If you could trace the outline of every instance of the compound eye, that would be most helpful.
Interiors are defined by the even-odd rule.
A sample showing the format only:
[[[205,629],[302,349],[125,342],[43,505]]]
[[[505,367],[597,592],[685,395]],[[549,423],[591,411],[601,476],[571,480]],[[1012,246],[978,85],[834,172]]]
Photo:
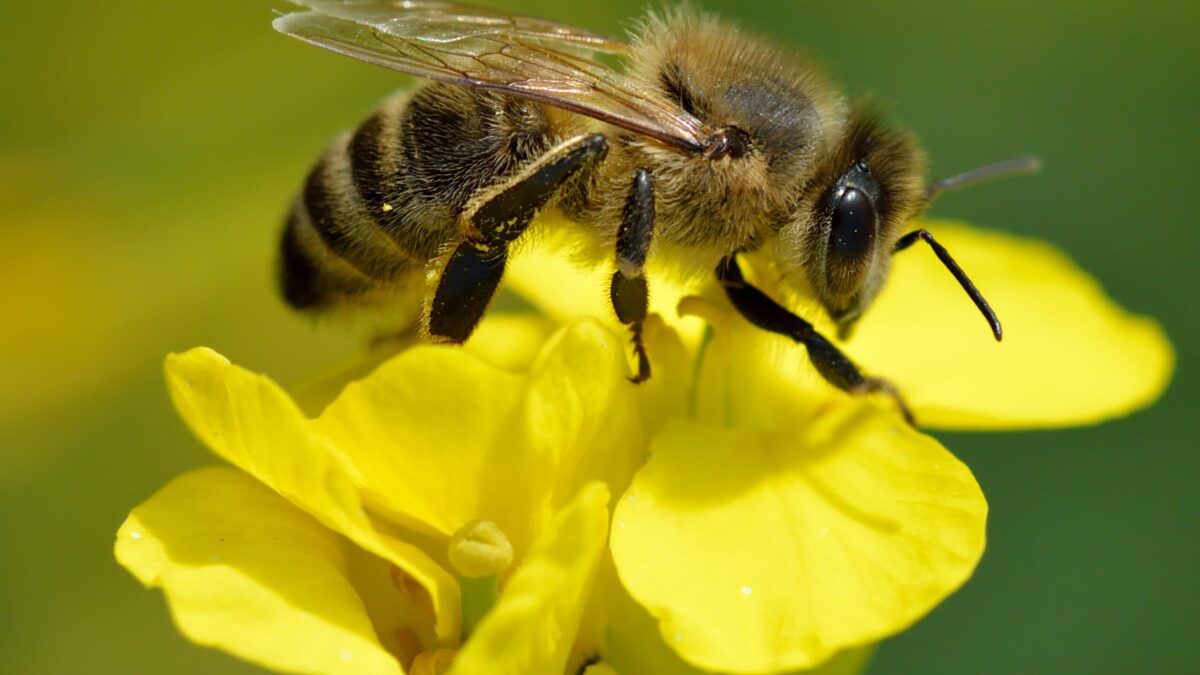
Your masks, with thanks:
[[[838,294],[851,294],[857,292],[871,266],[871,258],[877,225],[877,214],[874,201],[868,193],[855,187],[845,187],[837,197],[831,215],[831,224],[826,271],[830,290]]]
[[[846,263],[857,263],[870,254],[875,235],[877,216],[873,201],[865,192],[853,187],[848,187],[841,194],[834,208],[832,215],[830,253],[835,260]]]

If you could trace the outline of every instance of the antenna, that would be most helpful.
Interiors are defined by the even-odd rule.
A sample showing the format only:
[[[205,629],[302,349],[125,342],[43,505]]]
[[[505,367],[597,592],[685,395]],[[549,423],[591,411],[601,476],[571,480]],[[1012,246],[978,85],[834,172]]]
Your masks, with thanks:
[[[987,165],[933,182],[925,190],[926,207],[941,193],[958,189],[998,177],[1039,172],[1043,164],[1038,156],[1028,156]],[[927,230],[921,229],[906,234],[897,243],[892,252],[898,252],[909,247],[919,239],[929,244],[935,254],[968,295],[984,317],[997,341],[1002,340],[1003,333],[1001,324],[996,314],[981,293],[944,247],[939,244]]]
[[[939,194],[982,182],[996,177],[1037,173],[1042,167],[1042,162],[1039,157],[1031,155],[1024,157],[1000,162],[973,169],[953,176],[941,179],[930,184],[926,189],[925,193],[926,205],[932,202]]]
[[[1001,341],[1003,334],[1002,327],[997,316],[979,291],[944,247],[937,242],[927,230],[921,229],[906,234],[895,244],[894,253],[907,248],[920,239],[929,244],[939,259],[951,273],[971,299],[987,321],[997,341]]]

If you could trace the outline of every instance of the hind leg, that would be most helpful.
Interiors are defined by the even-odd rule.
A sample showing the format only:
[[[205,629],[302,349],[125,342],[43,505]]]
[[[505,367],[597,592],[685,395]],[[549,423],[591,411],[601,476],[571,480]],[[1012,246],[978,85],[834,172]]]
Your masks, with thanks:
[[[601,134],[573,138],[552,149],[523,170],[484,190],[471,201],[462,217],[467,224],[467,235],[446,259],[434,291],[427,305],[423,327],[429,338],[438,342],[462,343],[471,335],[488,307],[503,275],[509,244],[523,233],[537,213],[566,181],[607,150],[607,142]]]

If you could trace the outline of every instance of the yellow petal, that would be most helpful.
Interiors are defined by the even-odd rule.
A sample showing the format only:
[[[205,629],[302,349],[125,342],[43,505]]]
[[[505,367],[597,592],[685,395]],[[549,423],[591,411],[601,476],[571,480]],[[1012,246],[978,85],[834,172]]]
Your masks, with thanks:
[[[1026,428],[1088,423],[1127,413],[1149,404],[1161,394],[1173,371],[1174,353],[1161,328],[1152,319],[1129,315],[1104,294],[1102,287],[1061,253],[1045,243],[949,223],[932,222],[924,224],[953,255],[995,309],[1004,326],[1004,340],[997,344],[973,305],[935,256],[920,243],[896,256],[893,273],[875,306],[867,312],[848,348],[852,354],[866,368],[899,384],[923,425],[944,428]]]
[[[804,349],[788,338],[758,329],[740,317],[725,300],[708,294],[704,297],[689,297],[681,300],[680,311],[703,319],[713,328],[701,350],[691,411],[694,418],[708,423],[732,427],[766,430],[793,427],[798,419],[807,419],[835,401],[847,401],[851,396],[840,392],[823,380],[812,365]]]
[[[609,295],[611,280],[615,267],[615,254],[601,253],[598,258],[587,237],[580,237],[576,227],[559,214],[551,213],[539,218],[534,236],[515,253],[508,269],[506,285],[554,321],[566,322],[579,317],[593,317],[618,335],[629,336],[629,328],[616,320]],[[693,277],[673,267],[670,257],[652,257],[648,269],[650,313],[644,327],[644,337],[652,372],[651,379],[636,388],[649,429],[656,429],[669,417],[683,411],[693,374],[693,355],[704,331],[704,322],[694,317],[680,315],[677,310],[681,298],[706,277]],[[636,368],[631,347],[625,346],[629,375]]]
[[[403,673],[398,661],[380,644],[367,612],[349,578],[346,541],[245,474],[227,467],[198,470],[178,477],[131,513],[119,531],[115,549],[116,559],[145,585],[162,588],[178,628],[189,639],[201,645],[215,647],[268,668],[287,672],[344,675]]]
[[[459,652],[450,671],[451,675],[561,675],[567,663],[607,534],[609,492],[602,482],[588,484],[538,538],[506,585],[497,604]]]
[[[675,326],[663,320],[661,315],[655,314],[649,316],[644,324],[643,335],[652,370],[650,379],[634,387],[639,403],[643,425],[647,433],[654,433],[673,417],[687,413],[692,403],[692,392],[696,371],[695,356],[700,340],[699,332],[693,339],[693,344],[689,347],[686,343],[687,337],[678,331]],[[688,316],[688,321],[694,321],[702,327],[704,322]]]
[[[547,340],[557,327],[556,323],[543,316],[531,312],[507,314],[493,311],[486,316],[470,339],[464,346],[467,350],[493,366],[514,372],[527,371]]]
[[[523,378],[489,366],[461,349],[437,346],[420,346],[407,351],[382,364],[366,378],[349,384],[313,424],[315,430],[341,451],[356,470],[355,479],[372,505],[379,511],[410,526],[434,531],[448,537],[467,521],[491,515],[480,515],[481,483],[492,478],[488,472],[495,466],[497,478],[507,467],[500,463],[493,446],[501,423],[516,404]]]
[[[906,628],[968,579],[983,551],[986,502],[970,471],[936,442],[862,401],[848,401],[804,422],[800,430],[772,434],[681,423],[667,427],[652,443],[653,455],[615,509],[611,548],[620,577],[627,589],[658,621],[664,640],[685,660],[709,671],[770,672],[817,667],[844,649],[873,642]]]
[[[548,318],[534,313],[506,313],[494,311],[488,314],[463,348],[489,364],[504,370],[516,372],[526,371],[537,356],[546,340],[558,326]],[[366,378],[379,366],[403,351],[421,344],[416,334],[406,334],[375,344],[366,353],[358,354],[291,389],[292,396],[307,416],[316,417],[340,394],[349,383]]]
[[[874,655],[875,649],[873,645],[851,648],[838,653],[832,658],[816,668],[789,672],[788,675],[858,675],[866,671]]]
[[[564,322],[579,316],[590,316],[600,319],[615,330],[624,330],[616,319],[610,300],[610,286],[615,267],[615,252],[597,251],[591,238],[559,213],[548,212],[537,220],[530,241],[515,252],[506,274],[506,283],[522,297],[554,320]],[[649,284],[649,311],[660,316],[680,333],[689,345],[695,344],[703,330],[701,322],[681,317],[675,312],[680,298],[709,275],[697,276],[694,270],[681,271],[669,255],[650,256],[647,272]]]
[[[485,519],[498,523],[520,555],[562,498],[554,495],[574,495],[586,475],[624,484],[630,479],[634,451],[641,445],[633,385],[625,380],[623,345],[617,336],[590,319],[569,324],[547,342],[526,378],[503,371],[456,347],[418,347],[380,366],[371,376],[347,386],[340,397],[326,409],[314,426],[357,467],[356,479],[375,509],[412,526],[427,528],[447,537],[472,520]]]
[[[444,641],[456,641],[459,631],[459,600],[457,582],[419,548],[380,531],[369,518],[356,485],[355,470],[330,442],[314,432],[293,401],[273,381],[238,368],[211,350],[201,348],[167,358],[168,385],[175,406],[194,433],[216,453],[247,472],[332,529],[343,534],[368,551],[395,564],[420,584],[429,595],[437,618],[437,635]]]
[[[530,376],[528,389],[517,412],[508,442],[525,447],[531,458],[540,458],[548,469],[547,501],[534,505],[555,512],[574,500],[583,486],[594,480],[605,481],[611,490],[624,490],[632,477],[635,463],[641,464],[645,445],[638,410],[638,386],[627,380],[625,366],[624,340],[594,319],[572,321],[547,343]],[[513,485],[500,485],[496,499],[512,499]],[[535,475],[530,477],[531,485],[545,479]]]
[[[593,650],[593,654],[615,673],[666,675],[705,675],[702,671],[685,662],[667,645],[659,631],[655,620],[630,597],[608,565],[601,568],[594,593],[603,609],[601,646]],[[860,675],[868,666],[875,649],[873,645],[853,648],[841,652],[817,668],[801,671],[791,671],[791,675]]]

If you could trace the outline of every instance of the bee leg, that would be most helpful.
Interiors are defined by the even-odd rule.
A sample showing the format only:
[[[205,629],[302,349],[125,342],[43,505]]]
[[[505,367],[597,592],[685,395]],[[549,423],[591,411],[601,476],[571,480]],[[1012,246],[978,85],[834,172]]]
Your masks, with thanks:
[[[476,242],[464,241],[452,253],[442,272],[428,312],[427,329],[430,338],[438,342],[462,343],[470,336],[490,303],[501,280],[506,262],[506,247],[492,247]]]
[[[655,206],[652,175],[645,169],[639,169],[635,174],[622,214],[622,221],[618,230],[616,247],[617,269],[612,278],[610,293],[612,305],[618,318],[622,323],[630,326],[634,348],[638,362],[638,373],[629,379],[635,383],[643,382],[650,377],[651,369],[643,341],[643,323],[647,315],[648,303],[648,288],[644,273],[644,265],[651,242],[655,215]]]
[[[811,361],[821,375],[834,386],[853,394],[882,393],[892,397],[908,424],[915,426],[915,418],[896,388],[886,380],[864,376],[857,366],[842,352],[814,329],[811,324],[778,304],[760,290],[746,282],[734,257],[730,256],[723,259],[716,270],[719,281],[737,311],[752,324],[764,330],[786,336],[805,346]]]
[[[565,181],[607,150],[607,142],[601,134],[575,137],[557,146],[516,174],[480,191],[471,201],[461,216],[466,225],[467,235],[447,259],[427,311],[426,327],[429,337],[435,341],[461,343],[471,335],[487,308],[502,278],[509,244],[524,232],[534,217]]]

